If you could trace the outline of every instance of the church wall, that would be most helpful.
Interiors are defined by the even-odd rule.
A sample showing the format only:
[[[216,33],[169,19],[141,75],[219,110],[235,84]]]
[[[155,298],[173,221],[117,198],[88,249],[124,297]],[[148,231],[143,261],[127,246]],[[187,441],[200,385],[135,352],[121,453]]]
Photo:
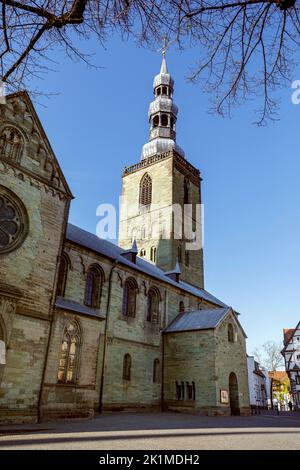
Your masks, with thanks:
[[[158,409],[160,405],[160,391],[161,387],[160,383],[153,383],[153,365],[155,359],[159,359],[161,363],[160,347],[115,338],[110,338],[108,348],[104,387],[104,395],[103,399],[104,405],[104,410],[122,410],[146,408]],[[123,359],[125,354],[130,354],[131,358],[131,376],[130,381],[123,379]]]
[[[49,318],[51,314],[51,303],[55,286],[57,263],[60,252],[68,210],[70,195],[63,186],[54,158],[32,111],[25,99],[21,95],[16,99],[8,99],[6,105],[0,106],[0,133],[7,126],[14,126],[22,135],[23,145],[19,160],[8,159],[6,154],[0,154],[0,185],[4,187],[12,200],[19,200],[24,206],[28,221],[28,233],[22,244],[9,252],[0,254],[1,265],[0,272],[0,305],[8,298],[12,301],[13,309],[9,316],[0,308],[1,321],[6,331],[6,342],[7,355],[0,385],[0,420],[11,421],[35,421],[37,417],[37,410],[49,330]],[[52,170],[47,169],[46,158]],[[26,216],[22,222],[27,227]]]
[[[239,403],[241,414],[249,414],[249,395],[248,380],[247,361],[246,344],[244,334],[232,315],[226,318],[216,330],[215,332],[216,352],[216,375],[217,379],[216,384],[218,391],[218,400],[220,403],[220,396],[219,392],[221,389],[225,390],[229,390],[229,376],[232,371],[236,374],[238,383]],[[228,341],[228,324],[230,323],[234,326],[235,334],[235,342],[232,343]],[[226,405],[221,405],[226,414]],[[227,412],[229,415],[229,410],[227,406]]]
[[[4,368],[1,384],[0,393],[0,423],[29,422],[35,422],[37,419],[37,404],[41,383],[41,379],[45,356],[46,344],[49,326],[49,322],[42,320],[16,314],[13,315],[11,334],[9,339],[6,357],[6,364]]]
[[[183,300],[186,310],[192,310],[198,308],[200,302],[203,307],[210,304],[175,287],[164,284],[128,267],[119,265],[115,268],[112,280],[112,292],[110,303],[108,326],[108,343],[106,357],[105,382],[103,400],[104,409],[114,409],[135,408],[139,406],[157,408],[160,404],[160,385],[153,382],[153,361],[158,358],[162,364],[161,352],[161,330],[179,314],[179,302]],[[66,285],[65,297],[83,304],[85,284],[85,273],[89,265],[96,263],[102,268],[105,274],[105,281],[103,285],[100,312],[102,316],[106,314],[109,274],[113,264],[111,260],[67,241],[64,247],[64,251],[68,256],[71,264]],[[132,278],[136,280],[138,287],[136,302],[136,314],[134,318],[124,317],[122,312],[123,298],[123,287],[127,278]],[[147,322],[147,292],[152,285],[160,290],[160,325],[155,325]],[[130,383],[122,380],[124,354],[130,354],[132,358],[132,379]],[[97,376],[100,381],[103,348],[101,347],[99,354],[101,358],[98,362]],[[58,365],[54,362],[54,376]],[[76,401],[74,396],[71,401]]]
[[[86,275],[88,268],[94,264],[98,265],[102,269],[104,276],[104,281],[102,285],[100,306],[99,310],[101,315],[105,315],[107,301],[108,279],[110,270],[113,264],[111,260],[89,250],[66,241],[64,244],[63,251],[68,257],[70,261],[70,267],[68,273],[64,297],[75,301],[83,305],[85,292]]]
[[[164,408],[168,410],[173,410],[185,412],[205,414],[216,414],[217,401],[215,381],[215,373],[214,334],[213,330],[204,330],[206,331],[185,332],[169,334],[164,335]],[[194,380],[195,384],[195,400],[189,400],[187,396],[186,381],[191,385]],[[184,383],[185,392],[184,399],[177,399],[176,390],[176,380],[179,384]]]
[[[85,315],[77,315],[66,311],[56,310],[52,332],[42,397],[41,415],[43,420],[60,418],[93,416],[98,407],[101,370],[101,360],[103,348],[103,320],[92,318]],[[64,330],[68,323],[74,319],[79,325],[80,329],[80,341],[77,377],[75,384],[66,383],[58,383],[58,370]]]
[[[104,395],[103,399],[104,409],[124,409],[146,407],[159,407],[160,386],[153,383],[153,363],[156,358],[160,358],[160,330],[164,322],[164,291],[159,284],[151,282],[144,276],[118,269],[118,273],[114,274],[109,322],[108,331],[108,338],[107,359],[105,372]],[[136,313],[134,319],[122,316],[123,289],[119,275],[124,283],[127,277],[134,277],[138,283],[139,289],[137,294]],[[145,294],[150,286],[157,285],[163,298],[160,302],[160,325],[151,324],[147,320],[147,298]],[[132,362],[130,382],[123,380],[123,363],[125,354],[130,354]]]

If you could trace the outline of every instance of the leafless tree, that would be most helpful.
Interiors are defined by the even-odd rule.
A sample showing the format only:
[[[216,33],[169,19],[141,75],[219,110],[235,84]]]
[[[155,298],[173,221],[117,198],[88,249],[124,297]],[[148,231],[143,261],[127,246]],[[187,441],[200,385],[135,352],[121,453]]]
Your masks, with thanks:
[[[259,348],[257,348],[252,352],[255,358],[262,366],[266,367],[268,371],[275,371],[284,365],[284,361],[281,352],[282,348],[282,344],[274,341],[269,341],[265,343]]]
[[[198,57],[188,78],[195,82],[203,80],[205,89],[214,97],[214,109],[219,113],[230,112],[231,107],[256,94],[262,95],[262,103],[258,123],[262,124],[269,118],[273,118],[276,108],[274,93],[277,88],[289,83],[295,63],[295,55],[300,43],[300,12],[297,0],[107,0],[0,0],[1,19],[0,34],[0,75],[11,91],[26,87],[30,89],[33,77],[39,76],[49,68],[49,56],[51,51],[60,47],[64,48],[68,56],[89,62],[89,58],[80,52],[79,43],[94,34],[104,44],[109,34],[116,31],[122,35],[132,36],[141,44],[157,48],[163,34],[167,34],[170,41],[176,41],[180,48],[193,47]]]

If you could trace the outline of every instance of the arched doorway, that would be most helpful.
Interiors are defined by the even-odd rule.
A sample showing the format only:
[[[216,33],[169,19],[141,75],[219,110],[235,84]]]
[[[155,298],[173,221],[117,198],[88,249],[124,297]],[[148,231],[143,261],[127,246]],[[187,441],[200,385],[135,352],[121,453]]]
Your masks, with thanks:
[[[237,379],[236,374],[232,372],[229,377],[229,394],[231,413],[233,415],[240,415],[239,402],[238,382]]]

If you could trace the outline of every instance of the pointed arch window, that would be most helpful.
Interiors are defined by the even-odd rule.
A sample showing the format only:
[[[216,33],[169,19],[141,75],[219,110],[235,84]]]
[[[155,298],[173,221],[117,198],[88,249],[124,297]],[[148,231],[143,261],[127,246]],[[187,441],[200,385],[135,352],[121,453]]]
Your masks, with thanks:
[[[75,383],[77,378],[79,366],[79,351],[81,340],[80,328],[77,321],[71,321],[65,326],[61,347],[58,374],[58,383]]]
[[[11,126],[7,126],[1,131],[0,136],[0,155],[5,158],[10,159],[13,161],[18,162],[20,161],[21,156],[24,144],[22,135],[17,129]]]
[[[158,358],[157,357],[154,361],[153,366],[153,383],[160,383],[160,362]]]
[[[136,302],[137,286],[135,280],[130,278],[125,281],[123,295],[123,315],[127,317],[135,317],[136,311]]]
[[[152,180],[149,174],[145,174],[142,179],[140,185],[140,204],[146,206],[150,205],[152,201]]]
[[[123,380],[130,381],[131,379],[131,358],[130,354],[125,354],[123,361]]]
[[[102,272],[98,266],[94,265],[89,268],[87,272],[86,280],[85,293],[84,304],[89,307],[96,309],[100,307],[101,289],[102,291],[103,276]]]
[[[69,268],[69,260],[67,256],[68,255],[63,254],[61,258],[58,275],[57,287],[57,291],[55,295],[63,297],[65,294],[66,285],[68,272]]]
[[[233,343],[234,343],[234,335],[235,337],[233,325],[230,322],[228,325],[228,342]]]
[[[185,309],[184,303],[185,302],[181,301],[179,303],[179,312],[182,313],[186,310]]]
[[[157,248],[155,247],[151,247],[150,254],[150,259],[152,262],[156,262],[156,258]]]
[[[147,310],[147,321],[148,321],[154,324],[158,324],[159,322],[159,293],[157,289],[151,288],[148,293]]]

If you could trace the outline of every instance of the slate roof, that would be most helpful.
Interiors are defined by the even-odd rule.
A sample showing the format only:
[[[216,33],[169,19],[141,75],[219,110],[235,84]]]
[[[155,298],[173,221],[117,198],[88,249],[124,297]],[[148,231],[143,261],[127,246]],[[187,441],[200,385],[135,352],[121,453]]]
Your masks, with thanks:
[[[67,227],[66,239],[72,242],[112,259],[116,260],[120,263],[140,272],[147,274],[152,277],[181,289],[189,293],[222,307],[227,307],[227,305],[215,297],[204,289],[200,289],[183,281],[179,281],[179,283],[169,278],[163,270],[149,262],[139,257],[136,258],[136,264],[122,256],[126,251],[115,244],[104,239],[101,239],[96,235],[86,231],[74,225],[69,223]]]
[[[99,310],[93,309],[74,301],[63,297],[58,296],[56,299],[55,307],[74,312],[92,316],[104,320],[105,318],[100,312]]]
[[[232,310],[229,306],[225,308],[206,309],[180,313],[164,330],[164,333],[170,333],[188,331],[194,331],[206,329],[215,329],[224,319],[227,315]]]

